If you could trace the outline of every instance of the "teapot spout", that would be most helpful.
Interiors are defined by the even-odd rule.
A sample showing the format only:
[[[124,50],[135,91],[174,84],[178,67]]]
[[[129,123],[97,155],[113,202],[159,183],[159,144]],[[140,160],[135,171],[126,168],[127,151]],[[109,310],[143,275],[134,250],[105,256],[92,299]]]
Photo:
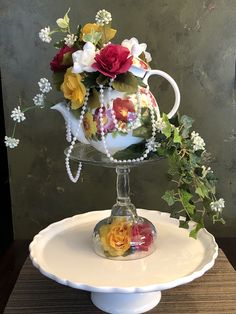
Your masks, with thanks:
[[[76,136],[77,140],[85,144],[89,144],[89,143],[85,137],[85,135],[83,129],[81,125],[79,125],[79,118],[78,118],[71,112],[72,111],[67,109],[66,101],[63,101],[51,107],[51,109],[56,110],[61,113],[65,121],[65,123],[70,125],[71,131],[73,136],[77,135]]]

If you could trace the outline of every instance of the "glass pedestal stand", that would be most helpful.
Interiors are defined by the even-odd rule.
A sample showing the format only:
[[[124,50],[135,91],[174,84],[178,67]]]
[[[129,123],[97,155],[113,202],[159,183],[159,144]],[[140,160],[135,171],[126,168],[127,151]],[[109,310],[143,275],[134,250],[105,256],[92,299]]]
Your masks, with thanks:
[[[97,151],[89,145],[81,144],[77,144],[70,158],[75,161],[106,167],[116,168],[117,178],[116,186],[117,194],[117,200],[112,208],[110,217],[108,217],[98,222],[94,229],[93,236],[93,244],[95,252],[99,255],[110,259],[121,260],[132,260],[142,258],[151,254],[156,248],[157,232],[153,224],[145,218],[138,216],[135,206],[132,203],[130,199],[130,193],[129,178],[130,168],[142,164],[146,164],[157,160],[160,158],[151,159],[141,162],[126,164],[121,164],[113,163],[103,154]]]

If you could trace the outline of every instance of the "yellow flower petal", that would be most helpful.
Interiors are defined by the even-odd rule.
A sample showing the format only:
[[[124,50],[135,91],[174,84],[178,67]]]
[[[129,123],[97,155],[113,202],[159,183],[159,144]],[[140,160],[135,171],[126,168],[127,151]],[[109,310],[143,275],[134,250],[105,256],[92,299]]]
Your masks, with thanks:
[[[93,116],[91,112],[87,112],[84,117],[83,123],[84,127],[85,134],[87,138],[91,138],[94,135],[96,135],[97,129],[97,122],[93,120]]]
[[[95,23],[89,23],[87,24],[83,27],[82,32],[84,34],[88,34],[92,32],[93,29],[95,32],[99,32],[99,30],[101,26]]]
[[[117,31],[118,30],[113,29],[108,26],[104,26],[104,27],[95,23],[89,23],[85,25],[82,30],[83,35],[90,34],[92,31],[97,32],[101,32],[102,34],[102,40],[103,42],[107,42],[111,40],[115,35]]]
[[[80,74],[78,74],[72,73],[72,67],[68,68],[66,73],[64,77],[64,80],[61,86],[61,89],[63,93],[65,98],[71,100],[71,105],[72,109],[76,109],[80,108],[83,104],[85,95],[86,93],[86,89],[83,83],[81,82],[82,78]]]
[[[129,251],[131,240],[131,224],[127,220],[122,218],[120,220],[119,218],[114,220],[113,221],[110,225],[105,225],[101,227],[99,232],[102,246],[103,246],[104,251],[105,251],[112,256],[122,256],[128,249]]]
[[[116,34],[117,30],[110,28],[106,26],[105,27],[105,31],[104,29],[102,39],[104,42],[108,42],[112,39],[113,39]],[[99,31],[102,32],[102,29]],[[100,26],[101,28],[103,27],[101,26]]]

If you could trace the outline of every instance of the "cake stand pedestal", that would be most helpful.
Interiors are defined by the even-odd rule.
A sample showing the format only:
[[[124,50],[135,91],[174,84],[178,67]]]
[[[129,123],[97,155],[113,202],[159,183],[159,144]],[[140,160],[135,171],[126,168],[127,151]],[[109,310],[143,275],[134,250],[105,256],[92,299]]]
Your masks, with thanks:
[[[200,230],[197,241],[189,237],[189,230],[178,228],[179,220],[170,217],[170,214],[151,210],[138,209],[136,214],[151,221],[157,231],[157,249],[150,255],[140,259],[132,260],[112,260],[98,256],[93,250],[92,239],[93,230],[97,223],[111,215],[111,210],[96,211],[78,215],[60,221],[50,225],[35,236],[30,245],[30,256],[34,266],[38,268],[41,273],[59,283],[73,288],[90,291],[91,299],[95,306],[108,313],[115,314],[137,314],[146,312],[156,306],[161,298],[161,291],[185,284],[201,276],[213,266],[218,253],[218,247],[212,235],[204,229]],[[150,159],[141,163],[122,165],[118,165],[111,162],[102,154],[94,150],[90,145],[78,144],[70,158],[74,160],[106,167],[126,167],[155,162],[157,158]],[[120,192],[124,192],[129,202],[129,184],[127,175],[122,180],[118,179],[117,183],[118,200]],[[122,182],[122,187],[118,186]]]

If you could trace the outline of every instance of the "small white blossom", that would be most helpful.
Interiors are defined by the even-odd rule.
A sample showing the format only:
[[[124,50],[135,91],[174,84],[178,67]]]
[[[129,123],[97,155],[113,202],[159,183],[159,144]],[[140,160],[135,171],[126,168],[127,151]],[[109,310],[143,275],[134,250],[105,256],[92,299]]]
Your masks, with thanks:
[[[20,106],[19,106],[13,110],[11,116],[11,117],[13,120],[18,122],[19,123],[25,120],[26,119],[24,114],[21,110]]]
[[[191,134],[191,139],[193,143],[193,148],[194,152],[198,150],[205,150],[205,143],[203,139],[199,136],[199,134],[194,131]]]
[[[156,121],[156,126],[158,130],[162,132],[164,128],[165,130],[166,127],[166,123],[162,120],[164,119],[160,118]]]
[[[202,169],[202,176],[203,178],[206,177],[207,174],[209,173],[213,173],[213,172],[210,167],[206,168],[203,164]]]
[[[72,34],[68,34],[64,39],[66,45],[71,48],[77,40],[78,38],[76,35]]]
[[[221,198],[217,201],[211,202],[210,205],[211,209],[216,212],[222,212],[222,210],[225,206],[225,202],[223,198]]]
[[[72,72],[75,73],[81,73],[85,71],[88,72],[93,72],[97,70],[93,68],[92,69],[92,64],[96,61],[94,60],[96,53],[96,47],[90,42],[88,42],[84,45],[83,50],[79,50],[75,52],[72,54],[73,62],[73,68]]]
[[[159,143],[154,141],[156,140],[151,138],[147,140],[146,145],[145,143],[146,148],[149,148],[149,151],[151,152],[155,152],[157,151],[157,147],[158,148],[162,145]]]
[[[11,137],[5,136],[5,143],[6,147],[8,147],[12,149],[13,148],[17,147],[19,143],[19,139],[18,139]]]
[[[102,26],[105,24],[110,24],[108,23],[112,21],[112,17],[110,12],[109,12],[104,9],[100,10],[99,10],[96,15],[95,18],[96,23]]]
[[[43,42],[50,43],[52,39],[50,35],[51,33],[49,25],[48,27],[44,27],[46,28],[40,30],[39,35],[39,37]]]
[[[40,90],[43,93],[47,93],[51,91],[49,90],[53,90],[52,89],[50,82],[45,78],[41,78],[39,82],[38,83]]]
[[[37,94],[33,99],[34,104],[37,106],[44,106],[45,95],[43,94]]]

